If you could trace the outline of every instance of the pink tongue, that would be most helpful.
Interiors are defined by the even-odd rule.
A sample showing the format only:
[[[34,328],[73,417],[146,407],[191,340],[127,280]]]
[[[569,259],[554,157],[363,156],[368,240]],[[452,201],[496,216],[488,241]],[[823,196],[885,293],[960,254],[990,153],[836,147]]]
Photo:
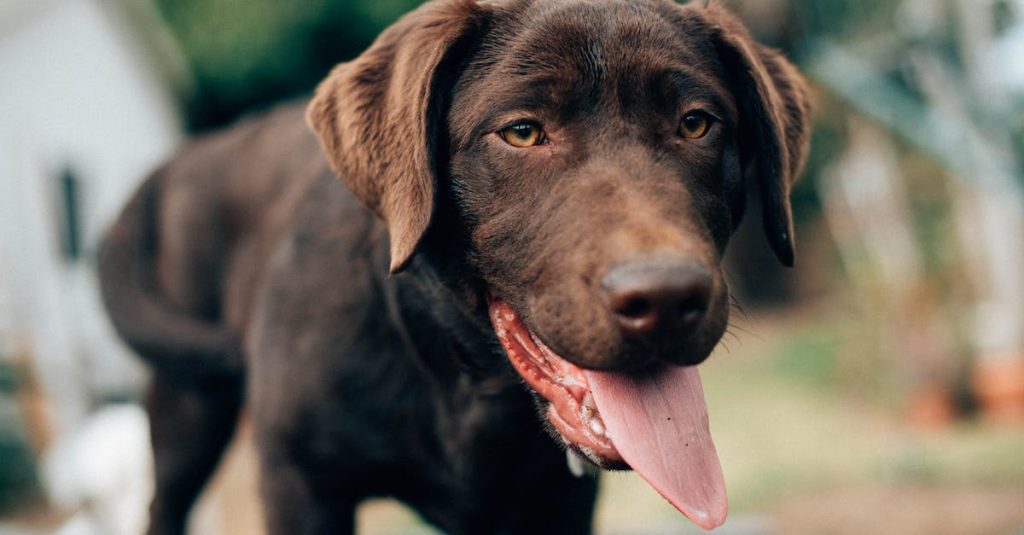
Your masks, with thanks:
[[[713,529],[725,521],[728,507],[722,471],[709,431],[707,410],[698,371],[692,367],[660,366],[635,375],[610,372],[584,371],[599,412],[607,428],[608,435],[625,461],[673,505],[703,529]]]

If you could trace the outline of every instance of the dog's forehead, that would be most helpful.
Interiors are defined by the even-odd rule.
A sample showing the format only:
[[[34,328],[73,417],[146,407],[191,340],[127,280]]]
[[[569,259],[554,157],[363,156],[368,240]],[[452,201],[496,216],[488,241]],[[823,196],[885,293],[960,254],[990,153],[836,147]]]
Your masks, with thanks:
[[[493,22],[482,39],[475,57],[467,64],[457,87],[461,97],[452,108],[454,116],[461,118],[499,111],[534,110],[547,107],[556,112],[580,111],[579,101],[585,100],[605,114],[617,112],[615,103],[631,99],[635,102],[657,96],[650,93],[680,93],[687,89],[703,89],[702,100],[722,101],[725,108],[731,108],[730,100],[708,29],[677,4],[667,0],[510,0],[492,10]],[[473,124],[452,124],[452,133],[457,140],[467,140]]]
[[[513,72],[531,72],[570,64],[582,71],[628,65],[648,65],[653,68],[666,63],[694,63],[706,52],[706,40],[691,35],[697,28],[687,28],[687,21],[675,4],[653,0],[537,0],[495,11],[496,18],[501,19],[487,37],[487,48],[501,52],[499,69],[503,68]]]

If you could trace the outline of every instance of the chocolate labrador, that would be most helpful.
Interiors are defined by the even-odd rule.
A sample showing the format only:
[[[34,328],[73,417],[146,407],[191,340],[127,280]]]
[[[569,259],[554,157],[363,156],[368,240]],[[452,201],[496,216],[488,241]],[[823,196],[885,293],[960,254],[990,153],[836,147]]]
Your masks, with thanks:
[[[254,429],[268,533],[352,533],[355,506],[370,496],[396,496],[444,531],[455,534],[590,534],[597,479],[580,468],[634,469],[685,515],[706,529],[724,522],[727,506],[721,470],[708,430],[707,414],[696,366],[708,356],[728,325],[728,290],[720,264],[726,244],[743,215],[746,183],[759,188],[768,242],[784,265],[795,257],[788,192],[805,159],[808,142],[808,89],[792,65],[775,52],[755,43],[737,20],[718,5],[679,5],[669,0],[441,0],[427,3],[392,26],[361,56],[334,69],[307,105],[287,105],[190,144],[146,181],[109,232],[99,258],[103,295],[118,333],[155,369],[148,403],[157,471],[150,534],[181,534],[189,508],[221,455],[244,406]]]

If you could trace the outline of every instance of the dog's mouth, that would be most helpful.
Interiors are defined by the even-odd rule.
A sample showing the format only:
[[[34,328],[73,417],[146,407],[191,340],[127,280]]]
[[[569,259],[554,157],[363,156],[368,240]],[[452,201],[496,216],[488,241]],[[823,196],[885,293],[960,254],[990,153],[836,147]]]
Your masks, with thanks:
[[[725,521],[727,504],[721,467],[709,432],[707,410],[697,368],[657,364],[635,372],[584,370],[554,352],[528,328],[513,308],[501,299],[492,297],[489,302],[489,314],[497,336],[513,366],[531,388],[547,400],[547,417],[569,447],[603,468],[633,468],[675,507],[704,529],[712,529]]]

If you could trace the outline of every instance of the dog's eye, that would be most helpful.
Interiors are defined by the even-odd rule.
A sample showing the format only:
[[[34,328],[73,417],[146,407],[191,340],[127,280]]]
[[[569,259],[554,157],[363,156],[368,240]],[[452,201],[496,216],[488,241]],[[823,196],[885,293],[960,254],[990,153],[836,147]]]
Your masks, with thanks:
[[[542,144],[545,140],[543,129],[540,125],[534,122],[527,121],[523,121],[499,130],[499,134],[506,143],[518,148],[527,148]]]
[[[687,139],[699,139],[706,136],[712,124],[712,119],[710,115],[702,111],[693,111],[686,114],[683,118],[680,124],[680,135]]]

